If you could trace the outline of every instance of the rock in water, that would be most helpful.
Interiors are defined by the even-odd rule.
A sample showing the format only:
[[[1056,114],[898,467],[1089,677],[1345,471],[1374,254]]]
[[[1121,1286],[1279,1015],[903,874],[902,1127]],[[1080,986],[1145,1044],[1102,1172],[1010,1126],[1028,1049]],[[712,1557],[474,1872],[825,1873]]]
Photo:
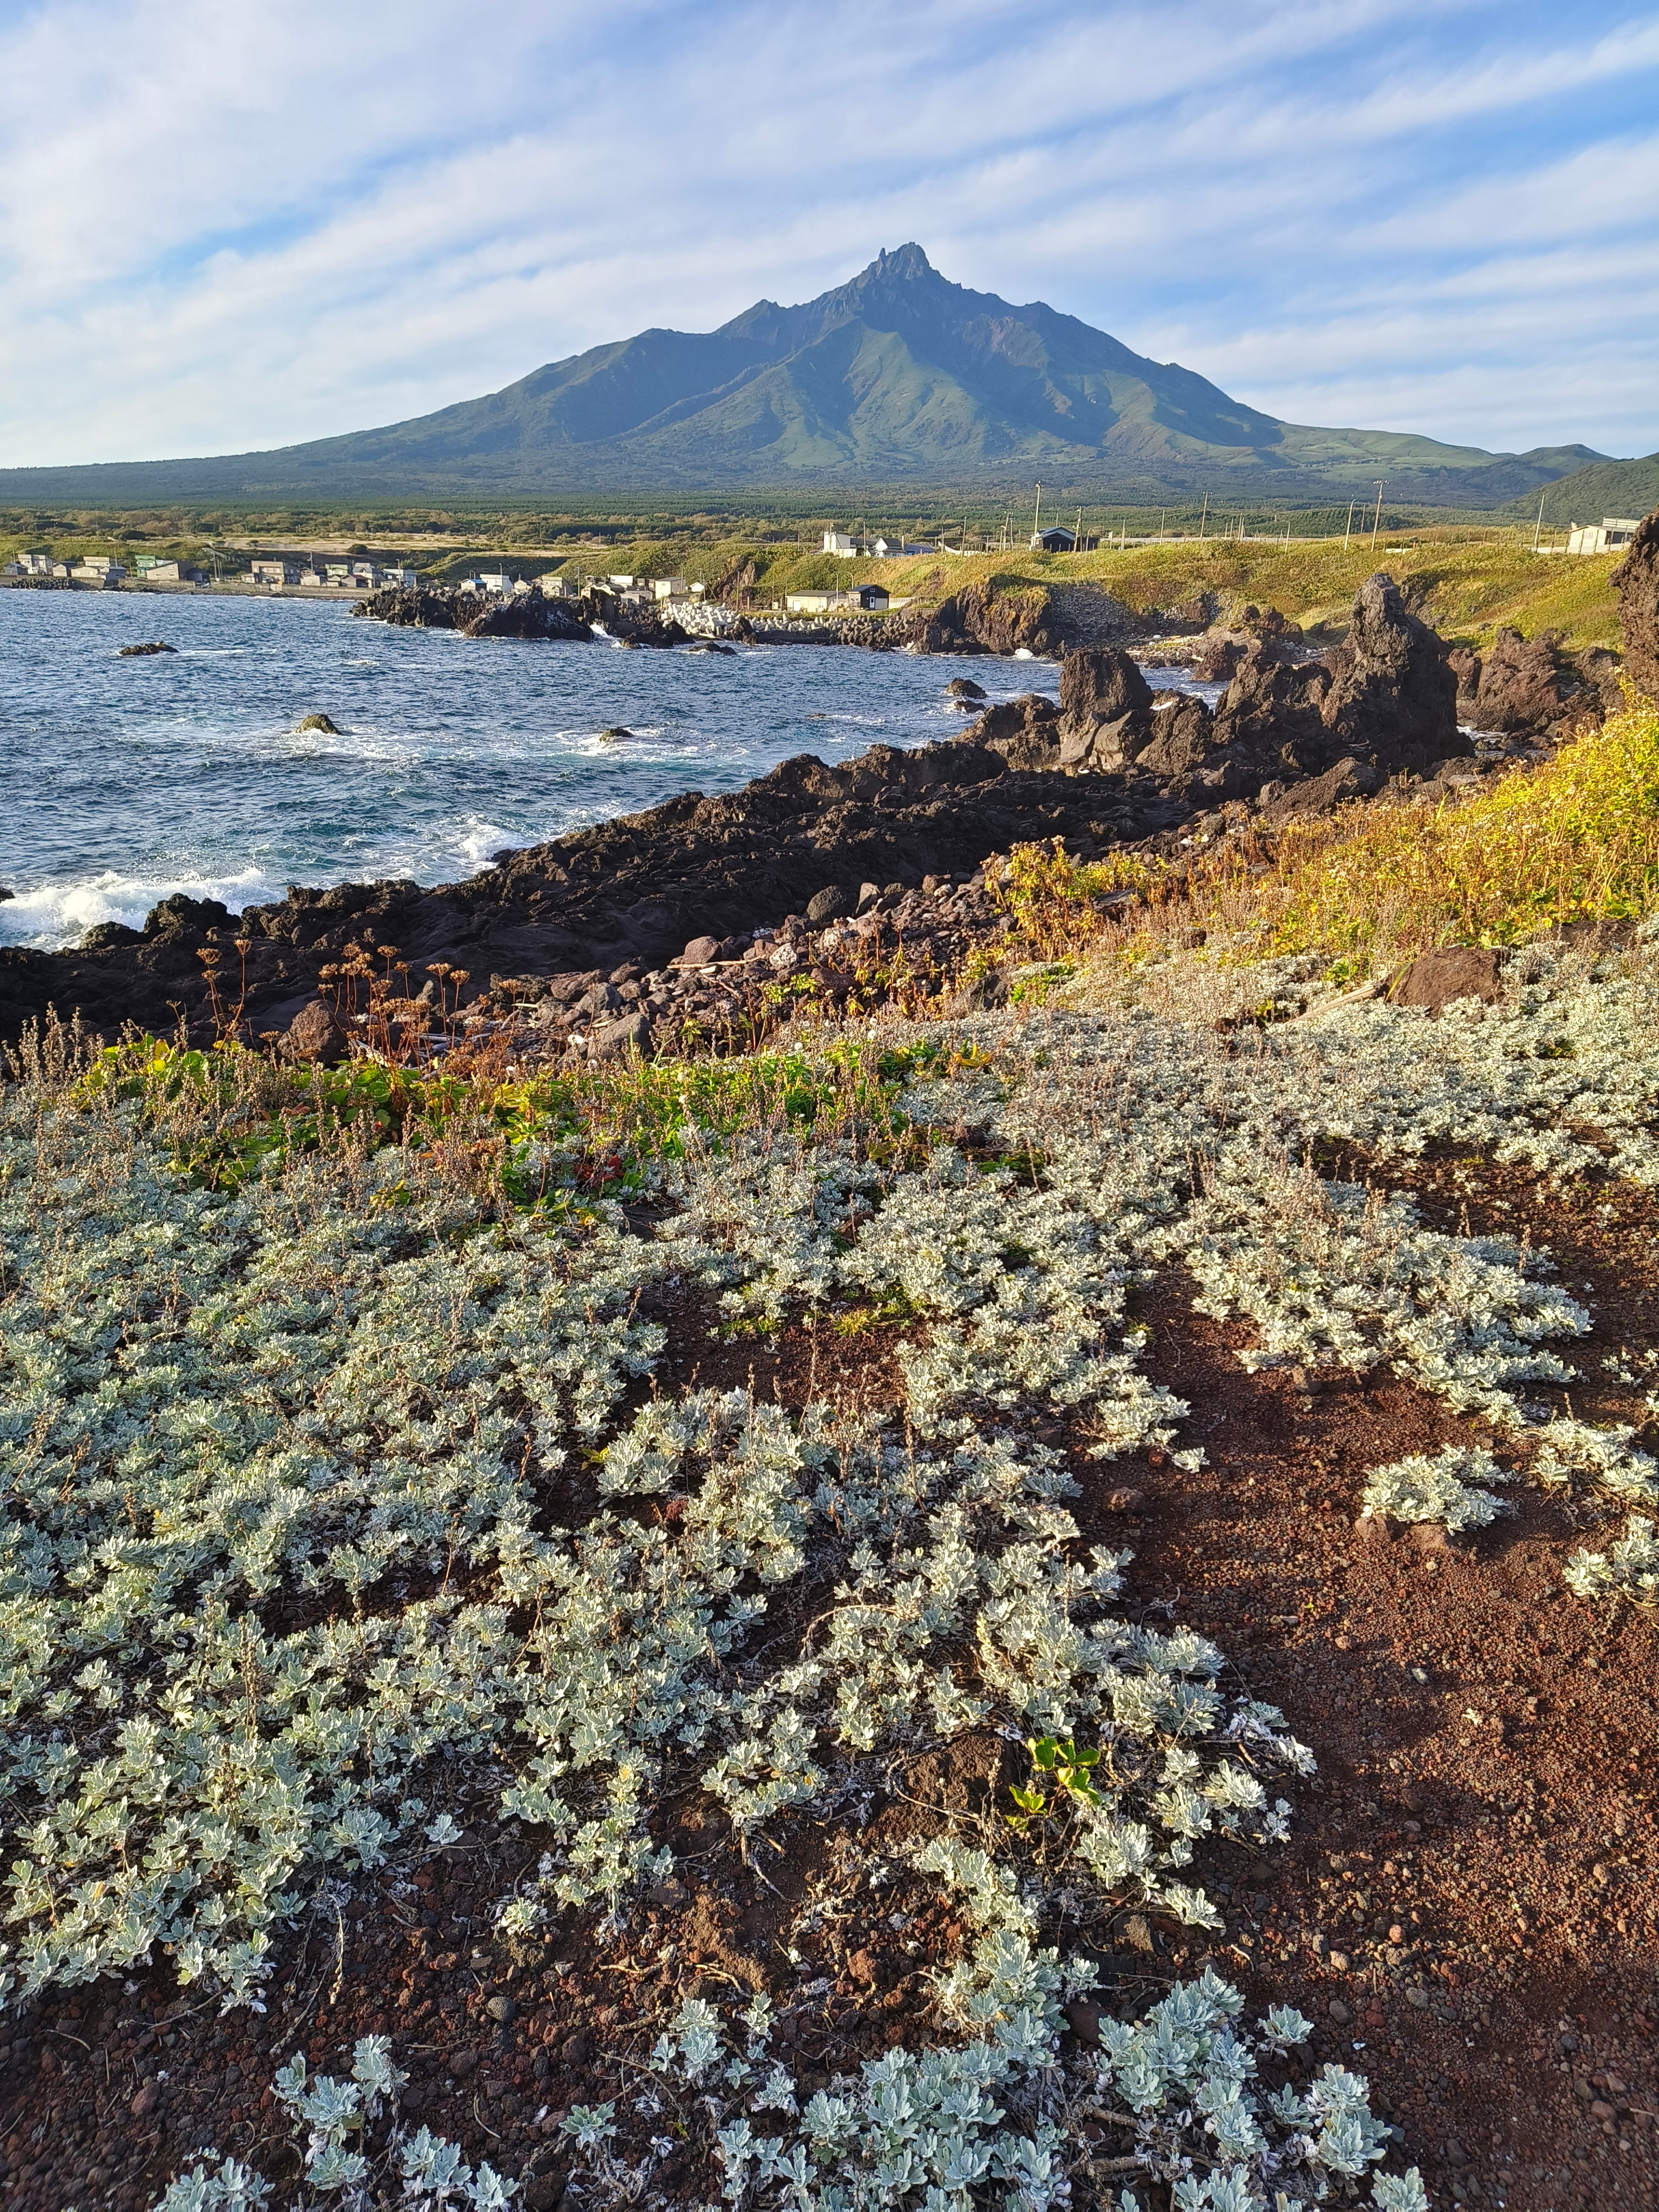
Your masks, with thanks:
[[[338,727],[325,713],[315,712],[304,716],[295,726],[296,732],[316,732],[325,734],[341,734]]]
[[[119,648],[118,657],[143,657],[173,653],[178,650],[165,641],[155,641],[131,644]]]
[[[1611,580],[1618,595],[1626,668],[1638,690],[1649,699],[1659,703],[1659,508],[1640,524],[1624,560],[1613,570]]]
[[[599,742],[609,743],[634,740],[635,733],[623,726],[608,726],[599,732]]]

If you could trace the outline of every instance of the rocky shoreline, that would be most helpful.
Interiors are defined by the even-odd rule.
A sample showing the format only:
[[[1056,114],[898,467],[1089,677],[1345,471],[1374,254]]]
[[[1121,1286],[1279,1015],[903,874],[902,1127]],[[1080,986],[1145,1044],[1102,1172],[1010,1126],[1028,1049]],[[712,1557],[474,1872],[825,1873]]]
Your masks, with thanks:
[[[495,860],[475,877],[431,890],[405,880],[305,889],[234,917],[219,903],[176,896],[155,908],[141,931],[106,923],[66,951],[0,951],[0,1035],[11,1041],[52,1009],[109,1038],[128,1023],[204,1038],[227,1028],[311,1054],[343,1052],[368,981],[408,1009],[407,1019],[503,1024],[521,1055],[673,1048],[692,1035],[742,1042],[784,1018],[802,991],[833,1003],[884,988],[896,1001],[949,982],[977,946],[981,990],[995,990],[1005,922],[985,890],[985,861],[1016,844],[1059,838],[1082,860],[1127,847],[1180,864],[1223,838],[1389,791],[1431,801],[1599,718],[1621,697],[1613,655],[1560,656],[1553,641],[1504,635],[1486,657],[1451,652],[1381,574],[1359,590],[1346,636],[1319,658],[1271,610],[1253,629],[1171,647],[1228,687],[1213,712],[1191,691],[1155,691],[1123,647],[1096,643],[1064,654],[1060,704],[1037,693],[980,711],[955,738],[904,750],[880,745],[837,767],[803,754],[728,795],[690,794]],[[1659,543],[1650,521],[1626,566],[1626,629],[1639,637],[1659,597]],[[485,611],[483,623],[535,625],[574,619],[537,592]],[[403,619],[454,617],[447,605],[404,605]],[[1492,733],[1474,741],[1460,715]]]

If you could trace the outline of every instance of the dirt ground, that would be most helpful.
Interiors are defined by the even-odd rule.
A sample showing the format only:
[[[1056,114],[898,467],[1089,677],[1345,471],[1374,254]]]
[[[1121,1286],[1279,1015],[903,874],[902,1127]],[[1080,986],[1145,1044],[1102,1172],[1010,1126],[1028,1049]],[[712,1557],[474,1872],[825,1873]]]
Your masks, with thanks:
[[[1272,1851],[1209,1850],[1198,1870],[1229,1916],[1213,1949],[1132,1912],[1093,1936],[1119,2004],[1155,1995],[1207,1957],[1257,2000],[1293,2002],[1317,2021],[1316,2052],[1365,2072],[1435,2201],[1531,2212],[1630,2212],[1659,2204],[1659,1885],[1654,1832],[1659,1623],[1627,1606],[1588,1606],[1562,1591],[1560,1565],[1586,1534],[1568,1504],[1517,1483],[1517,1512],[1460,1546],[1433,1548],[1355,1526],[1368,1469],[1408,1451],[1493,1438],[1391,1376],[1311,1390],[1297,1371],[1247,1376],[1231,1355],[1248,1335],[1194,1314],[1182,1279],[1144,1298],[1151,1371],[1191,1403],[1183,1442],[1202,1443],[1208,1464],[1188,1474],[1159,1455],[1104,1467],[1076,1451],[1083,1540],[1132,1546],[1127,1603],[1211,1634],[1238,1683],[1279,1705],[1319,1760],[1318,1778],[1296,1785],[1293,1843]],[[616,1929],[573,1923],[516,1960],[493,1935],[494,1909],[540,1854],[534,1832],[482,1826],[409,1879],[370,1882],[283,1939],[266,2011],[227,2014],[157,1970],[47,2000],[0,2034],[0,2203],[17,2212],[143,2212],[192,2153],[213,2145],[282,2181],[299,2170],[270,2079],[291,2051],[343,2073],[356,2035],[384,2032],[410,2075],[406,2112],[523,2182],[529,2212],[564,2203],[568,2166],[556,2122],[570,2105],[637,2094],[644,2055],[682,1996],[775,1990],[788,2057],[811,2085],[927,2027],[927,1970],[963,1933],[929,1885],[882,1875],[883,1852],[940,1822],[943,1808],[993,1808],[1008,1779],[996,1738],[977,1737],[896,1769],[854,1827],[799,1822],[757,1871],[692,1792],[662,1808],[681,1871]],[[1604,1377],[1601,1359],[1659,1341],[1653,1205],[1607,1186],[1551,1197],[1524,1175],[1443,1162],[1412,1175],[1431,1218],[1530,1235],[1598,1316],[1597,1334],[1574,1350],[1573,1410],[1593,1419],[1636,1418],[1632,1393]],[[670,1310],[665,1384],[741,1386],[794,1405],[816,1394],[880,1407],[902,1395],[891,1327],[721,1342],[691,1304]],[[716,2195],[694,2115],[668,2100],[630,2127],[663,2147],[653,2202],[684,2204]],[[1127,1485],[1142,1494],[1127,1515],[1107,1502]],[[1064,1449],[1074,1441],[1059,1422],[1038,1431]]]

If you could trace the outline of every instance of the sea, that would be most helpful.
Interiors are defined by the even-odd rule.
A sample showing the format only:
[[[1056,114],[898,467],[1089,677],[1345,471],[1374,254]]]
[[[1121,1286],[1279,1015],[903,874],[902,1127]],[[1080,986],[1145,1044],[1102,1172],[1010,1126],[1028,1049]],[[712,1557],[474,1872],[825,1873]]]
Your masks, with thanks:
[[[288,887],[399,877],[434,885],[474,873],[495,854],[656,805],[682,793],[727,791],[802,752],[833,763],[878,743],[908,747],[954,734],[965,720],[945,690],[951,677],[970,675],[994,700],[1058,689],[1058,665],[1040,660],[927,656],[807,644],[744,647],[725,655],[493,639],[390,627],[352,616],[348,605],[253,597],[33,591],[0,588],[0,943],[58,948],[107,920],[138,927],[156,902],[177,891],[223,901],[231,910],[283,897]],[[119,647],[157,638],[174,652],[122,659]],[[295,731],[311,712],[326,713],[340,735]]]

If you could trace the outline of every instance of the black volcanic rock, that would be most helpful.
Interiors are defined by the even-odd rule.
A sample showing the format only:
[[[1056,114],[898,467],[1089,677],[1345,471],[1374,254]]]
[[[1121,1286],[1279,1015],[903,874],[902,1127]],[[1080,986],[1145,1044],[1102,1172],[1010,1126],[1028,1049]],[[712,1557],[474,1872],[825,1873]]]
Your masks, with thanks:
[[[1626,669],[1637,689],[1647,698],[1659,704],[1659,509],[1643,520],[1623,560],[1613,571],[1611,580],[1619,599]]]
[[[1486,732],[1555,734],[1601,719],[1604,706],[1601,687],[1577,661],[1560,653],[1560,633],[1546,631],[1529,640],[1512,627],[1502,627],[1484,656],[1466,648],[1455,649],[1447,658],[1457,684],[1457,713],[1460,720]]]
[[[1326,760],[1340,757],[1376,758],[1386,753],[1392,766],[1419,769],[1463,750],[1457,732],[1455,679],[1447,664],[1445,644],[1436,632],[1407,609],[1394,579],[1380,573],[1365,580],[1356,595],[1349,632],[1327,658],[1331,683],[1321,706],[1321,718],[1330,737]]]

